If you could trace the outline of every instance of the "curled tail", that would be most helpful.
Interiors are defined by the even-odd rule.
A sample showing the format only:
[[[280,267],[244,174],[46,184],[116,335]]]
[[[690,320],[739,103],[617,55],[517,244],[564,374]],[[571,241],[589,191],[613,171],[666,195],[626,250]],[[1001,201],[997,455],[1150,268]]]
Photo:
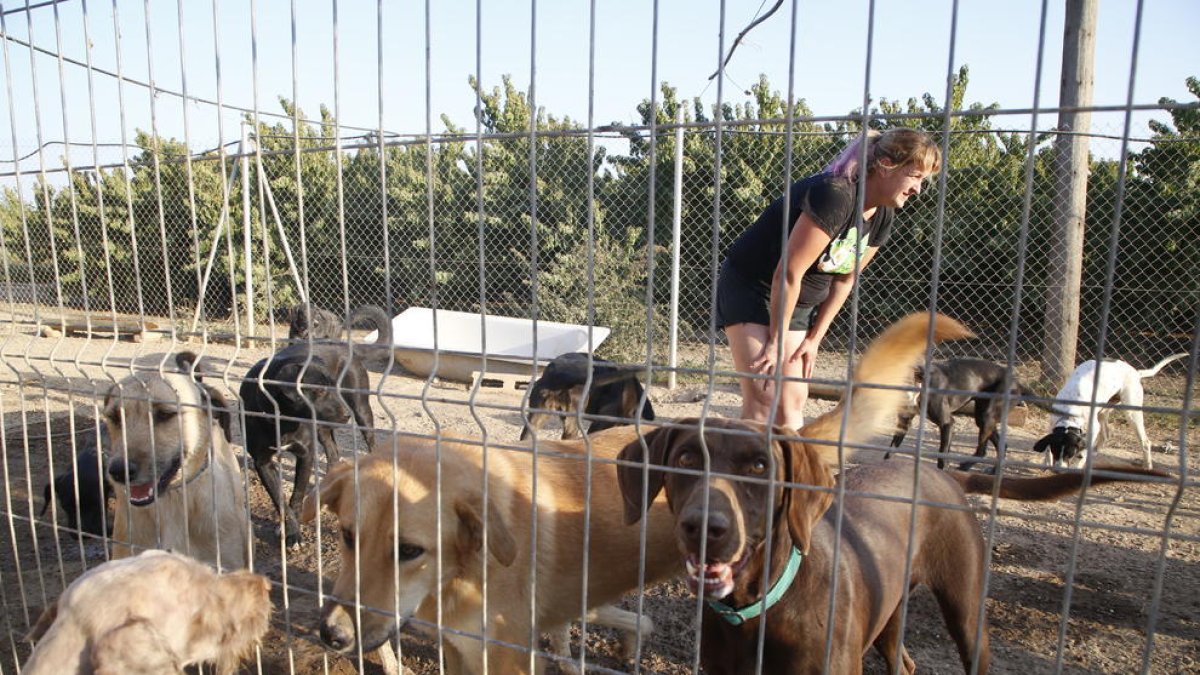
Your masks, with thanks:
[[[1150,369],[1144,369],[1138,371],[1140,378],[1144,379],[1150,377],[1157,375],[1165,366],[1173,362],[1188,357],[1187,352],[1173,355],[1162,360]]]
[[[1084,486],[1085,472],[1078,470],[1068,470],[1044,476],[1023,478],[1005,477],[1001,479],[994,475],[954,471],[945,472],[957,481],[967,494],[991,494],[997,481],[1000,483],[999,496],[1003,498],[1027,501],[1045,501],[1076,493]],[[1113,472],[1108,475],[1091,474],[1090,484],[1137,481],[1137,476],[1151,476],[1169,478],[1169,474],[1154,470],[1120,464],[1097,464],[1092,467],[1094,472]]]
[[[846,442],[861,441],[877,431],[893,431],[896,414],[907,400],[906,392],[899,389],[883,389],[864,385],[881,385],[900,386],[911,384],[914,368],[925,353],[929,333],[930,315],[927,311],[908,315],[894,323],[872,342],[860,360],[855,370],[852,402],[846,427]],[[844,398],[835,408],[812,421],[800,431],[803,436],[834,441],[838,439],[845,402]],[[947,316],[936,314],[933,318],[933,342],[973,337],[973,333],[962,324]],[[834,452],[835,448],[825,446],[827,451]]]
[[[351,327],[359,321],[364,319],[369,320],[375,325],[378,333],[374,344],[389,346],[393,345],[392,327],[391,320],[381,307],[369,304],[360,306],[352,312],[347,328]]]

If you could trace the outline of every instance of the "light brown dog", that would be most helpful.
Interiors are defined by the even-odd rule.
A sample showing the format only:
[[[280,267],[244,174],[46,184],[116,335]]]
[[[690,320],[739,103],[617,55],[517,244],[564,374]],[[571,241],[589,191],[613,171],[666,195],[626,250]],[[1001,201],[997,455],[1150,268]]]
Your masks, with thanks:
[[[127,557],[145,548],[162,548],[183,552],[199,560],[230,569],[242,569],[248,565],[249,525],[244,493],[244,481],[231,439],[230,408],[221,394],[187,373],[193,371],[197,357],[185,351],[175,358],[182,373],[136,373],[111,386],[102,409],[112,443],[107,471],[114,485],[116,504],[113,521],[113,558]]]
[[[338,517],[341,560],[339,573],[321,619],[320,634],[326,645],[340,652],[377,649],[411,618],[418,627],[443,625],[449,673],[482,673],[485,651],[490,673],[530,673],[540,633],[557,633],[590,610],[594,621],[630,630],[640,629],[637,615],[607,606],[640,586],[674,576],[683,570],[677,555],[666,547],[648,546],[643,577],[639,576],[640,526],[624,525],[613,460],[620,449],[637,437],[632,427],[620,427],[592,435],[591,496],[587,499],[588,461],[582,442],[539,442],[535,469],[530,448],[502,449],[444,439],[437,449],[432,441],[401,438],[379,442],[380,450],[352,465],[343,462],[329,472],[319,487],[320,503]],[[663,506],[649,509],[645,525],[649,543],[672,536],[672,518]],[[306,521],[316,516],[317,502],[311,494],[301,514]],[[587,592],[584,600],[584,555],[587,559]],[[484,499],[485,455],[487,495]],[[532,505],[536,499],[536,526]]]
[[[922,583],[934,592],[966,672],[986,673],[990,661],[984,608],[984,542],[963,491],[991,494],[997,477],[933,469],[929,463],[894,460],[848,468],[835,478],[845,402],[797,432],[777,426],[770,441],[763,426],[732,420],[706,420],[704,434],[697,428],[662,428],[646,436],[647,452],[639,442],[626,447],[620,457],[636,464],[621,467],[619,474],[629,522],[640,520],[646,499],[664,492],[677,521],[672,545],[687,565],[689,586],[708,599],[702,618],[701,662],[707,675],[746,673],[861,673],[864,654],[873,645],[887,661],[888,671],[911,675],[916,667],[900,641],[905,590]],[[901,390],[867,389],[860,383],[903,384],[925,349],[929,315],[920,314],[901,319],[871,345],[858,366],[844,441],[859,442],[893,419],[905,396]],[[1026,479],[1002,478],[1000,497],[1030,500],[1052,498],[1078,490],[1086,477],[1078,473]],[[958,322],[937,316],[935,340],[969,335]],[[840,508],[831,508],[838,481],[846,489]],[[1093,484],[1121,478],[1092,476]]]
[[[231,674],[267,630],[271,606],[268,579],[244,570],[221,575],[205,564],[179,554],[150,549],[140,555],[99,565],[75,580],[43,614],[28,637],[38,643],[22,671],[26,675],[180,673],[190,664],[214,663],[219,674]]]

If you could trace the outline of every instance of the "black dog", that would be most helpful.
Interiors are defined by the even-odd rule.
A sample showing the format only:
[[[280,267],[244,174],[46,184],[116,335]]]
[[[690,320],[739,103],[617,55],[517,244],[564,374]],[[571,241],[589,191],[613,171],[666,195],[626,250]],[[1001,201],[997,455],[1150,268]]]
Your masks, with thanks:
[[[245,376],[239,391],[246,414],[245,448],[254,461],[258,476],[280,514],[287,546],[299,543],[300,530],[296,515],[304,499],[312,472],[317,441],[322,445],[328,465],[336,462],[339,456],[332,425],[346,423],[352,416],[364,435],[368,448],[374,450],[373,416],[368,397],[369,378],[360,358],[351,355],[346,345],[296,343],[253,365]],[[296,457],[293,491],[289,502],[284,503],[274,460],[277,451],[288,451]]]
[[[49,483],[43,489],[44,505],[40,516],[44,516],[55,498],[66,515],[68,528],[81,530],[86,533],[100,537],[111,533],[112,519],[107,510],[108,482],[105,474],[101,469],[97,445],[89,444],[81,449],[76,458],[76,470],[69,469],[55,476],[52,487]],[[76,481],[78,481],[78,503],[76,499]],[[106,437],[107,432],[102,427],[100,433]]]
[[[974,400],[974,415],[979,434],[975,457],[980,458],[985,456],[988,441],[995,447],[999,460],[1003,460],[1006,451],[999,441],[999,428],[1004,403],[1005,379],[1008,368],[989,361],[970,358],[931,362],[928,374],[928,419],[938,426],[940,438],[938,468],[944,468],[944,456],[949,451],[954,423],[953,414]],[[898,414],[898,429],[891,442],[892,447],[897,447],[902,443],[911,424],[919,409],[919,398],[914,407]],[[1008,391],[1010,396],[1021,396],[1021,388],[1014,372]],[[959,470],[968,470],[976,461],[965,461],[959,465]],[[921,369],[917,370],[917,383],[922,379]]]
[[[528,422],[520,436],[523,441],[531,431],[535,433],[541,429],[554,412],[565,413],[562,418],[564,440],[579,438],[582,434],[575,412],[587,379],[587,353],[567,353],[553,359],[532,387],[530,395],[530,412]],[[643,398],[643,386],[637,377],[640,367],[620,366],[603,359],[593,358],[592,383],[584,409],[585,414],[630,419],[637,417],[638,402]],[[594,420],[589,427],[589,434],[622,424],[618,421]],[[648,421],[656,419],[648,397],[641,409],[640,419]]]
[[[375,324],[378,334],[375,345],[392,345],[391,321],[381,307],[373,305],[363,305],[353,311],[348,322],[344,324],[341,317],[333,312],[311,305],[311,315],[305,304],[296,304],[289,313],[289,339],[297,341],[311,338],[315,341],[324,340],[341,340],[343,331],[365,319]]]

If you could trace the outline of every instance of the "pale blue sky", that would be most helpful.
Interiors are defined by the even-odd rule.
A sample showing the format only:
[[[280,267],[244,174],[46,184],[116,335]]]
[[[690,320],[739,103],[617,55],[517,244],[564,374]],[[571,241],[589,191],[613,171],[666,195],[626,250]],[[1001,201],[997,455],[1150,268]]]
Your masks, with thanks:
[[[122,70],[130,78],[155,81],[163,90],[182,91],[184,73],[190,95],[252,109],[278,113],[277,96],[294,97],[312,117],[321,103],[337,109],[344,124],[375,129],[379,124],[382,80],[384,129],[402,133],[423,133],[429,108],[434,133],[442,131],[441,113],[471,131],[474,99],[466,78],[476,72],[477,4],[472,0],[431,0],[427,42],[425,2],[385,2],[382,11],[384,50],[379,54],[379,5],[373,2],[295,2],[295,49],[291,2],[220,1],[215,30],[213,3],[199,0],[149,2],[149,21],[142,2],[118,1]],[[716,102],[717,83],[708,79],[720,60],[721,4],[702,0],[661,0],[655,32],[654,3],[636,0],[596,0],[594,30],[589,21],[593,6],[583,1],[497,2],[482,3],[482,81],[491,88],[507,73],[522,90],[536,77],[536,102],[552,114],[586,122],[591,105],[595,125],[637,122],[636,106],[665,81],[685,95]],[[785,95],[790,84],[818,115],[843,115],[861,103],[866,78],[868,3],[864,0],[800,1],[796,18],[790,2],[748,35],[727,70],[723,98],[730,103],[746,100],[743,91],[763,74]],[[96,73],[90,97],[85,69],[75,66],[41,55],[31,64],[27,48],[8,42],[2,115],[15,117],[13,134],[0,137],[0,159],[12,160],[13,135],[22,156],[44,141],[91,142],[93,109],[98,143],[121,141],[121,110],[115,78]],[[969,102],[996,103],[1007,109],[1033,105],[1041,2],[962,0],[959,11],[953,66],[970,65]],[[951,0],[881,0],[876,3],[869,88],[873,96],[904,99],[928,92],[942,100],[950,61]],[[1200,3],[1193,0],[1145,0],[1133,102],[1152,104],[1161,96],[1189,101],[1183,79],[1200,73]],[[118,65],[112,2],[68,0],[53,7],[33,9],[32,39],[37,46],[66,55],[85,60],[84,11],[86,6],[94,66],[115,71]],[[1110,0],[1101,3],[1096,52],[1096,105],[1125,104],[1133,54],[1136,3]],[[212,104],[192,103],[186,106],[192,147],[207,148],[236,139],[238,112],[218,116]],[[1063,0],[1048,1],[1041,106],[1056,106],[1063,26]],[[144,87],[127,84],[123,89],[125,130],[152,128],[150,100]],[[159,95],[153,122],[163,135],[184,138],[183,107],[175,96]],[[725,4],[725,47],[771,1]],[[20,2],[3,2],[6,32],[23,40],[31,35]],[[1119,135],[1121,115],[1099,115],[1095,130]],[[1028,128],[1029,115],[998,118],[997,127]],[[90,149],[71,153],[74,164],[91,163]],[[46,153],[47,165],[57,165],[62,150],[55,146]],[[1138,114],[1132,133],[1143,134],[1148,114]],[[793,17],[797,28],[794,65],[789,56]],[[119,151],[101,150],[101,162],[120,160]],[[589,91],[589,53],[594,50],[594,83]],[[1054,114],[1041,115],[1039,129],[1054,125]],[[184,5],[184,41],[180,42],[179,4]],[[257,36],[257,88],[251,45]],[[22,162],[22,171],[37,170],[33,159]],[[0,173],[11,172],[12,161],[0,163]]]

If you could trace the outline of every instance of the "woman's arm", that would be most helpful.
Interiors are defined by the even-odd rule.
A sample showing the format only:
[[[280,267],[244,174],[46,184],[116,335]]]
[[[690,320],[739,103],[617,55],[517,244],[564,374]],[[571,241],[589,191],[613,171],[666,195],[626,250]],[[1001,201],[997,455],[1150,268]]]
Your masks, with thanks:
[[[800,293],[803,276],[830,242],[831,238],[808,214],[802,212],[789,236],[784,254],[776,267],[771,288],[769,312],[770,319],[768,340],[760,354],[750,364],[752,369],[767,373],[774,364],[781,325],[785,329],[789,325]],[[783,260],[787,261],[785,274]]]

